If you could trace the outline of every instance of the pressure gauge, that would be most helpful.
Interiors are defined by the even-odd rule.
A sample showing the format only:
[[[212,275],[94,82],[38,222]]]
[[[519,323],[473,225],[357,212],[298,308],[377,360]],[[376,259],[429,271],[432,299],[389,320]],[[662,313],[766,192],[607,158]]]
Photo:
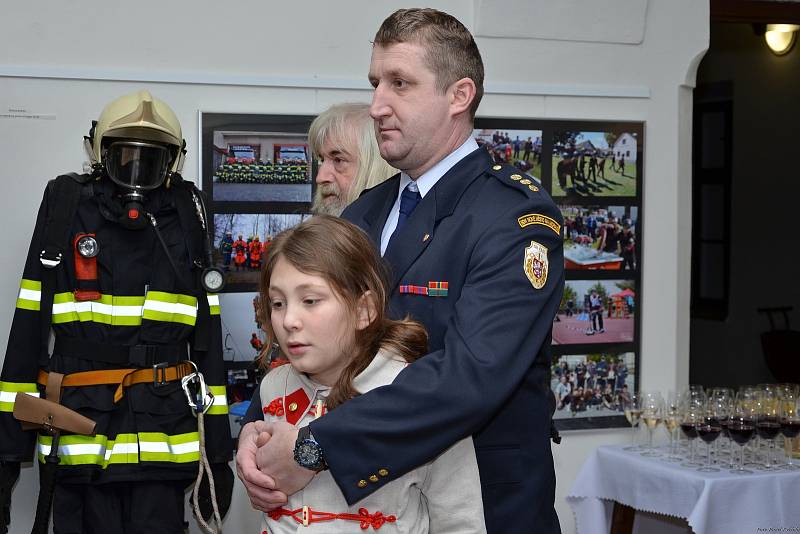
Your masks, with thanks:
[[[201,277],[203,286],[206,291],[214,293],[219,292],[225,284],[223,272],[219,269],[214,267],[203,269]]]

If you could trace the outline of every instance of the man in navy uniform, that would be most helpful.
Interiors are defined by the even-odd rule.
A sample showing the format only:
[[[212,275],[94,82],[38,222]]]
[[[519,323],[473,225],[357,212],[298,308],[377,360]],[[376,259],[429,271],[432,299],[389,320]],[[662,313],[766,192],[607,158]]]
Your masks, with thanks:
[[[401,9],[385,19],[374,40],[369,78],[374,90],[371,112],[382,157],[403,172],[365,193],[342,214],[370,234],[392,270],[390,311],[396,318],[408,314],[424,323],[430,333],[430,353],[405,369],[392,384],[352,399],[300,431],[287,423],[250,423],[241,431],[238,470],[255,507],[266,511],[285,503],[285,496],[305,486],[320,469],[329,469],[349,504],[355,502],[394,479],[433,458],[461,438],[473,434],[479,466],[487,528],[490,533],[526,532],[547,533],[561,532],[554,508],[555,477],[549,439],[553,396],[549,388],[551,329],[564,287],[560,212],[538,183],[520,175],[513,166],[495,164],[472,138],[473,118],[483,92],[483,65],[477,46],[467,29],[451,16],[432,9]]]

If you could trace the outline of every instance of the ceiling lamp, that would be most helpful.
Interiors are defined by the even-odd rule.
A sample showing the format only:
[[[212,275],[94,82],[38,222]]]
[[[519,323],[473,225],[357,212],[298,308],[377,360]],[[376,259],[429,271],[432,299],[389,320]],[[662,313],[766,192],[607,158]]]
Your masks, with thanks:
[[[765,39],[768,46],[773,53],[777,55],[783,55],[789,52],[793,46],[796,39],[796,34],[800,26],[793,24],[767,24],[765,35]]]

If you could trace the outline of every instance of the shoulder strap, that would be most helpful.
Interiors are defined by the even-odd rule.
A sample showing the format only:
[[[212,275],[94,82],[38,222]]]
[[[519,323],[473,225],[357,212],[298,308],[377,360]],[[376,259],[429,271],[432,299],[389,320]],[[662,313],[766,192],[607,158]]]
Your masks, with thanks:
[[[44,364],[50,359],[48,350],[54,290],[56,283],[56,269],[60,264],[69,245],[73,219],[77,212],[82,188],[90,179],[92,175],[79,175],[75,173],[70,173],[65,175],[61,175],[48,183],[48,211],[45,221],[43,248],[39,255],[43,267],[42,271],[40,312],[41,330],[41,342],[40,363]]]
[[[173,182],[173,186],[180,190],[175,196],[175,203],[183,231],[188,234],[187,245],[191,260],[194,265],[203,265],[203,244],[206,237],[200,213],[194,199],[194,194],[199,198],[202,193],[196,188],[192,182],[182,180]],[[193,350],[204,352],[208,351],[210,339],[211,320],[210,309],[207,295],[200,282],[201,270],[195,269],[194,282],[198,305],[198,310],[192,346]]]

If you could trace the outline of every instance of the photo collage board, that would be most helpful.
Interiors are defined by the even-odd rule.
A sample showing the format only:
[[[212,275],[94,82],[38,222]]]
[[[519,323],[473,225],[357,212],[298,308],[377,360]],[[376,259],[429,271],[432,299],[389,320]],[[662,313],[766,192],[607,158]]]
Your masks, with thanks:
[[[556,399],[555,422],[558,430],[566,430],[628,426],[622,407],[628,394],[638,390],[640,341],[641,266],[644,123],[607,121],[562,121],[476,117],[473,135],[478,143],[489,151],[495,162],[513,165],[548,192],[560,208],[564,221],[565,286],[561,304],[553,323],[551,389]]]
[[[316,188],[314,183],[315,165],[306,135],[314,115],[280,115],[213,113],[200,112],[201,143],[200,170],[203,191],[206,196],[211,229],[213,263],[225,273],[225,286],[220,294],[223,352],[227,373],[227,392],[232,416],[242,416],[261,376],[254,361],[264,348],[265,338],[259,319],[258,285],[261,266],[274,236],[310,217],[312,204]],[[232,425],[234,436],[238,434],[238,425]]]

